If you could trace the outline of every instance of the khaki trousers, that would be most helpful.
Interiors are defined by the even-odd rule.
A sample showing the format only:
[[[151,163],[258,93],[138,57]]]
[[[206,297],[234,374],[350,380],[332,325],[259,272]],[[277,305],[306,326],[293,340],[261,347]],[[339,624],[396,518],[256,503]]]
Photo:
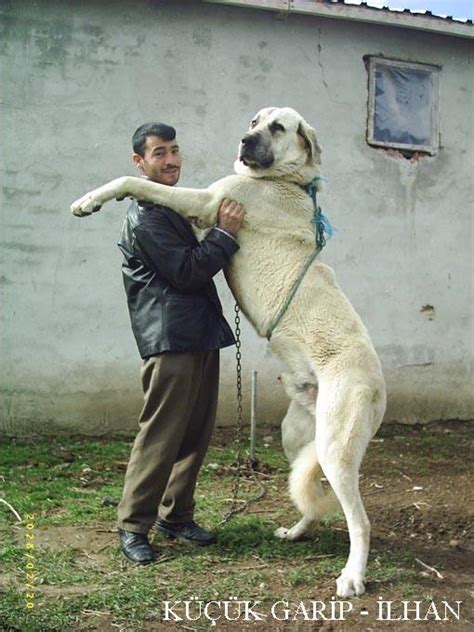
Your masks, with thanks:
[[[197,477],[210,441],[216,415],[219,373],[219,351],[184,353],[165,353],[145,359],[141,372],[144,395],[144,405],[139,418],[139,430],[133,446],[125,477],[123,496],[118,507],[118,528],[137,533],[147,534],[157,516],[169,522],[182,523],[192,521],[194,509],[194,493]]]

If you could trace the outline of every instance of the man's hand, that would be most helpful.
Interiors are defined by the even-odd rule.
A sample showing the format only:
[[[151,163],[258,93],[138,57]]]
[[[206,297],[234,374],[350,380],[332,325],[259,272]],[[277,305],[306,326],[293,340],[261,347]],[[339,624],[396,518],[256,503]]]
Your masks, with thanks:
[[[242,206],[234,200],[224,199],[221,204],[218,213],[218,221],[217,225],[218,227],[235,236],[241,228],[241,225],[244,218],[245,212]]]

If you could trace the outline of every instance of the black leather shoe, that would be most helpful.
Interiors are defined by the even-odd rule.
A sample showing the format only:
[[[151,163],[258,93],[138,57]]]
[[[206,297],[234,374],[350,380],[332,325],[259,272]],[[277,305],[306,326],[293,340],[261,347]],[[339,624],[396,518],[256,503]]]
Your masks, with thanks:
[[[154,524],[153,529],[158,533],[162,533],[169,537],[174,538],[187,543],[195,544],[199,546],[207,546],[216,542],[217,540],[216,536],[212,533],[201,527],[194,522],[182,523],[170,523],[158,518],[157,518]]]
[[[129,561],[143,565],[152,563],[156,558],[155,552],[149,543],[147,536],[144,534],[133,533],[119,528],[119,535],[122,553]]]

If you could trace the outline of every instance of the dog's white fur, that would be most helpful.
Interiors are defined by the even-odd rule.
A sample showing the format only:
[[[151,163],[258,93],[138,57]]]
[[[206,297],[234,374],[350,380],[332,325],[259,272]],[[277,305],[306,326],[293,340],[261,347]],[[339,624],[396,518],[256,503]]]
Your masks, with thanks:
[[[332,506],[333,494],[324,492],[320,479],[324,473],[345,514],[350,536],[350,553],[345,567],[337,581],[337,594],[342,597],[363,594],[370,533],[370,525],[360,497],[358,480],[359,468],[368,444],[382,421],[386,403],[385,387],[380,364],[365,327],[336,282],[333,271],[318,258],[309,269],[271,339],[271,348],[289,367],[282,380],[291,402],[282,426],[284,449],[292,465],[290,488],[292,499],[303,515],[302,519],[290,529],[278,528],[276,536],[290,540],[298,538]],[[129,196],[169,206],[202,228],[214,226],[221,201],[225,198],[237,199],[246,209],[245,219],[238,236],[240,249],[233,257],[226,272],[227,280],[237,302],[260,336],[265,336],[273,319],[286,300],[295,280],[314,247],[315,239],[311,223],[313,202],[302,187],[320,174],[320,149],[313,129],[292,108],[266,108],[257,114],[240,146],[240,156],[234,166],[236,174],[224,178],[201,190],[165,186],[139,178],[123,177],[87,194],[72,205],[71,210],[77,216],[90,214],[110,199]]]

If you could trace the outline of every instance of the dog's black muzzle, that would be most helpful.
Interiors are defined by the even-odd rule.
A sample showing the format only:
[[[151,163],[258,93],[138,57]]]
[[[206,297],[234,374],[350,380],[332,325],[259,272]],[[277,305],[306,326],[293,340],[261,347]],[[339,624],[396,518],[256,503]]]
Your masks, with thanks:
[[[239,159],[247,166],[254,166],[263,168],[267,168],[271,167],[274,161],[274,157],[268,147],[265,147],[259,134],[248,134],[241,139]]]

